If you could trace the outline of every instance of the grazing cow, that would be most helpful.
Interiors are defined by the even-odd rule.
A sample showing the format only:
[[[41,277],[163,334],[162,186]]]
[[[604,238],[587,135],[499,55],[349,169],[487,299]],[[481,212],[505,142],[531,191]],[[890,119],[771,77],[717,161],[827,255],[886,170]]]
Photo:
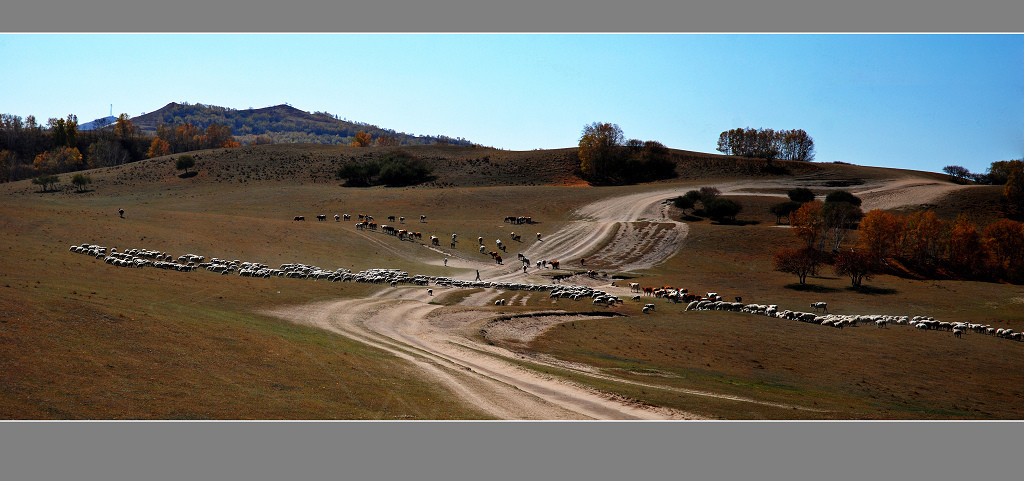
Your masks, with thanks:
[[[394,215],[391,215],[386,218],[391,222],[394,222],[396,220]]]
[[[644,287],[643,286],[642,291],[645,296],[649,296],[654,295],[654,288],[652,287]]]
[[[521,235],[517,234],[513,236],[513,240],[518,242],[522,242],[521,239]]]
[[[326,221],[326,214],[316,215],[318,221]]]
[[[550,261],[550,263],[554,269],[559,269],[559,260],[552,260],[554,261]]]
[[[120,217],[120,218],[124,218],[124,210],[121,208],[118,209],[118,213]]]
[[[294,219],[294,221],[305,221],[304,216],[295,216]]]
[[[827,307],[827,303],[825,302],[815,302],[810,304],[810,307],[814,308],[816,312],[818,309],[822,309],[822,311],[826,313],[828,312]]]
[[[479,250],[481,254],[485,253],[485,247],[484,245],[480,245],[479,248]]]
[[[343,220],[347,220],[345,221],[351,220],[351,215],[349,214],[343,214]]]
[[[404,221],[405,217],[403,216],[398,218],[400,223],[404,223]]]
[[[496,255],[498,256],[495,256],[496,263],[499,265],[503,265],[501,256],[500,255]]]
[[[537,232],[536,237],[537,235],[537,240],[540,241],[541,241],[541,233],[539,232]]]
[[[478,242],[481,246],[484,245],[483,241],[483,237],[481,236],[479,237],[478,238]]]
[[[427,292],[430,297],[431,295],[432,297],[433,293],[432,289],[428,289]]]
[[[426,216],[424,215],[420,215],[420,222],[422,223],[426,222]]]
[[[336,222],[340,222],[340,216],[336,214],[335,213],[334,219],[335,217]]]
[[[640,287],[639,283],[631,283],[629,284],[630,288],[630,292],[640,292]]]
[[[439,246],[439,238],[435,236],[430,236],[431,244],[435,246]]]

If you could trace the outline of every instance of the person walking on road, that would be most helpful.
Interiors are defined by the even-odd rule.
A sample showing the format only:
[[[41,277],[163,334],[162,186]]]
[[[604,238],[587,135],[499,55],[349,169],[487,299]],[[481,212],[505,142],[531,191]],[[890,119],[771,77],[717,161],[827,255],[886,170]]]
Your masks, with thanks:
[[[481,280],[479,270],[476,270],[476,281],[480,281]]]

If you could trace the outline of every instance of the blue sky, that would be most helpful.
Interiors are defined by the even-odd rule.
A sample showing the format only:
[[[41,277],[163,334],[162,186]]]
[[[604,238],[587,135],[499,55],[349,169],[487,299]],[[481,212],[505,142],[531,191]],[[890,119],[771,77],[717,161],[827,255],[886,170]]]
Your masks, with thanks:
[[[414,134],[442,134],[512,151],[576,146],[583,126],[594,121],[618,123],[627,138],[659,141],[673,148],[714,153],[719,132],[736,127],[803,129],[815,140],[817,160],[935,171],[953,163],[983,173],[991,162],[1024,157],[1024,35],[930,35],[546,34],[420,34],[4,34],[0,36],[0,112],[45,119],[76,114],[82,122],[107,115],[111,109],[134,116],[157,109],[171,101],[211,104],[240,109],[286,103],[305,111],[327,111],[346,118]]]

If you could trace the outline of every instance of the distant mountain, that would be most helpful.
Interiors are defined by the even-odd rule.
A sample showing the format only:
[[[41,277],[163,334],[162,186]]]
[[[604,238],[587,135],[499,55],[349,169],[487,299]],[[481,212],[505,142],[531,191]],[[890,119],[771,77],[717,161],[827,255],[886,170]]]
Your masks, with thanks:
[[[464,138],[453,138],[442,135],[422,135],[416,136],[368,124],[343,120],[326,112],[305,112],[286,104],[256,109],[239,110],[211,105],[172,102],[155,111],[133,118],[132,122],[148,134],[154,134],[159,124],[171,127],[185,123],[190,123],[204,129],[212,123],[230,126],[236,139],[243,144],[254,143],[258,137],[267,137],[275,143],[307,143],[337,145],[349,144],[357,132],[368,132],[375,138],[384,135],[396,137],[399,145],[429,145],[446,142],[451,145],[474,145]]]
[[[111,125],[117,121],[117,117],[113,116],[109,116],[101,118],[95,120],[78,125],[78,130],[84,131],[95,130]]]

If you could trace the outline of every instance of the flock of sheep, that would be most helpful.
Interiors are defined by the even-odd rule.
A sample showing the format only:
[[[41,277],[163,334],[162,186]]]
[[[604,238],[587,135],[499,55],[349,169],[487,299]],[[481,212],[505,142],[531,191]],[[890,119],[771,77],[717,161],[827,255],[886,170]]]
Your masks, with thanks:
[[[729,311],[748,313],[783,319],[794,320],[836,328],[855,327],[861,324],[873,324],[877,327],[884,328],[890,324],[911,326],[921,330],[934,330],[950,332],[958,338],[968,331],[996,336],[1024,342],[1024,333],[1016,333],[1011,329],[996,329],[988,325],[963,322],[949,322],[939,321],[927,316],[867,315],[846,315],[828,314],[820,315],[814,313],[786,310],[780,311],[777,305],[745,304],[738,302],[705,299],[690,302],[684,310],[706,310]],[[825,308],[825,303],[814,303],[809,306],[816,308]]]
[[[202,255],[186,254],[175,258],[165,252],[134,248],[119,252],[114,248],[85,243],[69,247],[71,252],[89,255],[114,266],[140,268],[149,266],[182,272],[191,272],[200,268],[223,275],[236,274],[241,277],[279,277],[346,282],[385,284],[395,287],[399,284],[430,285],[451,288],[493,288],[505,291],[550,291],[549,299],[566,298],[575,301],[589,297],[593,304],[611,307],[622,303],[623,299],[604,291],[581,285],[551,284],[539,284],[511,282],[466,281],[446,277],[415,275],[396,269],[370,269],[354,273],[347,269],[326,270],[316,266],[297,263],[283,264],[278,268],[271,268],[264,264],[212,258],[208,263]],[[968,331],[1024,342],[1024,334],[1010,329],[997,329],[987,325],[963,322],[943,322],[927,316],[854,315],[823,314],[779,309],[777,305],[748,304],[724,301],[717,293],[708,293],[707,297],[689,302],[685,311],[708,310],[742,312],[810,323],[836,328],[853,327],[863,324],[873,324],[882,329],[890,324],[911,326],[917,329],[947,331],[959,338]],[[823,301],[809,305],[827,312],[827,306]],[[654,309],[654,304],[645,304],[643,312],[648,313]],[[494,305],[504,305],[504,299],[498,299]],[[634,296],[632,300],[639,301],[641,296]],[[685,289],[674,292],[678,296]]]

